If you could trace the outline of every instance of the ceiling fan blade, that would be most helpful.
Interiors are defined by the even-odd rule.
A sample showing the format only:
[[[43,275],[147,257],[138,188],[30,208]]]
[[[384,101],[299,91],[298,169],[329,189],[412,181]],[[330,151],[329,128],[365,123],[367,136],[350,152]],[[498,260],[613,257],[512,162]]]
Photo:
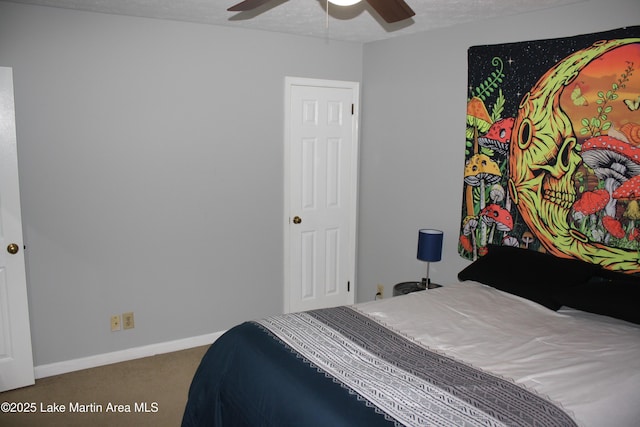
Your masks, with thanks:
[[[404,0],[366,0],[387,23],[393,23],[410,18],[415,15],[415,13]]]
[[[254,9],[272,0],[245,0],[241,2],[228,8],[227,11],[246,11]]]

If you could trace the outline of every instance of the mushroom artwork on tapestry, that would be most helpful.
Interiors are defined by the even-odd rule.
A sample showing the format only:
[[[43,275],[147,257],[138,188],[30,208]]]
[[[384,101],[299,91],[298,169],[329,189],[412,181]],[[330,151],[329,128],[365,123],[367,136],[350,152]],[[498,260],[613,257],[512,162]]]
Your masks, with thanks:
[[[637,227],[637,220],[640,220],[640,203],[638,202],[640,199],[640,175],[636,175],[625,182],[621,185],[613,192],[612,197],[620,202],[627,203],[626,209],[622,215],[628,220],[628,230],[629,240],[636,243],[636,248],[640,248],[640,231]]]
[[[508,234],[513,228],[513,220],[509,211],[496,204],[490,204],[480,212],[480,216],[483,222],[491,227],[490,233],[488,238],[489,242],[494,240],[494,233],[496,229],[504,233],[504,235],[501,240],[508,238]]]
[[[600,242],[604,239],[604,233],[597,227],[602,218],[598,218],[598,214],[602,212],[609,203],[611,198],[609,192],[604,189],[595,189],[597,190],[586,191],[582,193],[580,199],[575,202],[573,206],[573,216],[579,231],[586,235],[589,235],[592,240]]]
[[[461,247],[476,259],[478,255],[477,248],[483,248],[492,241],[488,233],[488,226],[493,223],[489,220],[482,220],[488,202],[494,204],[507,200],[506,193],[506,187],[503,181],[503,172],[511,131],[510,122],[498,117],[497,121],[489,114],[481,97],[477,96],[470,99],[467,106],[467,137],[470,156],[465,163],[464,173],[466,214],[463,220],[463,229],[460,238]]]
[[[488,184],[495,184],[501,179],[502,174],[497,164],[487,156],[483,154],[476,154],[468,161],[465,167],[464,177],[464,181],[467,186],[467,208],[477,205],[473,196],[473,189],[477,188],[479,210],[483,210],[486,205],[486,189]],[[481,223],[480,238],[482,246],[486,246],[487,239],[486,230],[486,223]],[[475,210],[468,210],[468,217],[475,216]]]
[[[630,102],[640,94],[640,26],[566,38],[473,47],[469,49],[469,74],[463,202],[459,246],[461,256],[472,260],[483,254],[489,244],[509,245],[599,264],[608,269],[640,273],[640,109],[629,108]]]

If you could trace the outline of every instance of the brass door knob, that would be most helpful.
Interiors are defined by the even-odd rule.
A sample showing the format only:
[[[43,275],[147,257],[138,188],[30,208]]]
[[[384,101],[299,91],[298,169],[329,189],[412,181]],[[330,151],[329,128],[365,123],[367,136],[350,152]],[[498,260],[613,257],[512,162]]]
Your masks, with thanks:
[[[299,216],[295,216],[293,219],[293,223],[295,224],[299,224],[303,221],[302,220]]]
[[[18,253],[19,249],[19,247],[18,245],[14,243],[10,243],[7,247],[7,251],[11,254],[15,254]]]

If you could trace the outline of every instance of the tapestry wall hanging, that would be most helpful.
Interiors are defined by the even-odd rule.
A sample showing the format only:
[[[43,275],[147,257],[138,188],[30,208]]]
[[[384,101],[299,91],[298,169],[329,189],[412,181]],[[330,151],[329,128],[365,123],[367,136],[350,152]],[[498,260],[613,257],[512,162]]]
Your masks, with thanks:
[[[459,251],[462,257],[474,260],[485,252],[488,244],[516,246],[599,264],[608,269],[634,273],[640,270],[640,25],[599,33],[556,39],[471,47],[468,52],[468,95],[464,182]]]

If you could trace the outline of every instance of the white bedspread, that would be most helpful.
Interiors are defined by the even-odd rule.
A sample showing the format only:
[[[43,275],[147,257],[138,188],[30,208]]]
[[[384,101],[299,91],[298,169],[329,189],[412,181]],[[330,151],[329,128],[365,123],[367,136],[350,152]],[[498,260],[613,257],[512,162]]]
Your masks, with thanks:
[[[439,351],[476,367],[510,379],[551,399],[573,416],[579,425],[599,427],[640,427],[640,326],[615,319],[565,308],[555,312],[529,301],[474,282],[447,284],[443,287],[373,302],[357,304],[356,308],[377,318],[392,328],[414,338],[432,350]]]

